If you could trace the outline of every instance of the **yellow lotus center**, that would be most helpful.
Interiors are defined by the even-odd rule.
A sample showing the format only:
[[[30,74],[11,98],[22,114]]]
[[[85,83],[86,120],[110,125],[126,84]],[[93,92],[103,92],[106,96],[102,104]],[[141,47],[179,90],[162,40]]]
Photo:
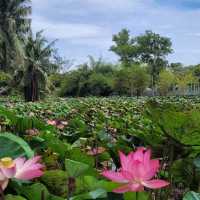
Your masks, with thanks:
[[[12,158],[8,157],[7,157],[0,159],[0,166],[1,166],[5,168],[11,168],[15,166],[15,164]]]

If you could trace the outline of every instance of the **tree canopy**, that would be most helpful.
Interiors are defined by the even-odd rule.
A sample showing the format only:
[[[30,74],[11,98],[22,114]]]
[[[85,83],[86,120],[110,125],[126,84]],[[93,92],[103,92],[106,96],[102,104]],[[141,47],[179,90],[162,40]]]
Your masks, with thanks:
[[[108,62],[102,58],[97,59],[92,56],[88,56],[88,62],[73,65],[73,60],[67,59],[59,55],[59,51],[55,45],[56,41],[48,41],[42,30],[34,34],[31,28],[31,0],[0,0],[0,91],[6,94],[11,91],[14,85],[18,86],[14,89],[21,94],[24,93],[25,100],[30,101],[34,101],[38,100],[43,96],[48,93],[61,96],[106,96],[115,95],[138,96],[146,94],[146,90],[151,91],[151,95],[166,95],[171,94],[174,88],[181,90],[197,84],[200,79],[200,70],[199,65],[186,67],[179,63],[169,63],[167,56],[173,52],[171,39],[149,30],[146,31],[142,34],[136,35],[132,35],[128,29],[123,29],[118,33],[113,35],[113,44],[109,49],[119,57],[119,62],[115,63]]]

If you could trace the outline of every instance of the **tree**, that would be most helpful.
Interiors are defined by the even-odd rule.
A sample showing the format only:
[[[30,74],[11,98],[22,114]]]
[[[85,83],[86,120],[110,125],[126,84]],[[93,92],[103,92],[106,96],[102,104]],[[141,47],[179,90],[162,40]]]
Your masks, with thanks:
[[[11,89],[10,86],[9,88],[12,79],[11,75],[2,71],[0,71],[0,96],[3,95],[8,95],[10,93]]]
[[[131,38],[130,39],[130,34],[128,30],[126,29],[124,29],[116,35],[113,36],[113,42],[115,42],[115,45],[111,46],[110,50],[112,51],[120,57],[120,63],[121,61],[124,66],[130,66],[134,60],[134,59],[136,56],[136,49],[134,43],[135,45],[135,40]]]
[[[24,96],[26,101],[36,101],[40,99],[41,93],[43,91],[46,89],[47,77],[47,73],[52,64],[51,61],[51,57],[54,50],[52,46],[54,45],[54,42],[48,43],[48,42],[42,35],[42,31],[36,33],[35,39],[31,33],[29,37],[28,37],[25,48],[26,61],[25,65],[18,70],[14,79],[19,81],[17,82],[22,82],[24,89]]]
[[[200,82],[200,64],[193,66],[192,69],[194,76],[196,76]]]
[[[64,73],[68,71],[73,65],[73,60],[70,60],[66,59],[59,55],[58,50],[59,49],[55,49],[54,48],[53,53],[51,60],[51,64],[50,62],[47,66],[48,75],[56,73]]]
[[[100,58],[96,60],[91,56],[89,56],[89,62],[87,64],[89,69],[90,68],[93,72],[98,73],[100,73],[104,75],[112,75],[114,71],[115,66],[113,64],[105,62],[102,58]]]
[[[133,96],[141,96],[147,86],[148,86],[149,82],[149,76],[145,67],[146,66],[141,65],[137,65],[135,64],[128,68],[124,68],[120,70],[117,74],[115,82],[115,88],[119,93],[120,95],[125,93],[126,95]]]
[[[87,64],[85,64],[78,66],[78,69],[74,70],[69,72],[64,75],[64,80],[61,86],[60,95],[63,96],[85,96],[89,95],[89,85],[88,81],[92,72],[90,68],[89,68]]]
[[[88,83],[90,91],[90,94],[94,96],[108,96],[112,93],[113,89],[113,80],[111,76],[106,76],[100,73],[93,73],[90,77]]]
[[[80,80],[80,73],[76,70],[74,70],[74,71],[66,73],[64,76],[63,81],[61,84],[61,89],[60,87],[59,95],[63,97],[70,96],[79,96],[79,93],[81,89],[80,88],[79,82]]]
[[[127,73],[125,69],[119,69],[121,70],[116,70],[114,77],[114,92],[118,95],[122,96],[124,95],[128,95],[128,90],[126,82],[126,79]]]
[[[171,63],[169,66],[170,69],[175,73],[184,71],[184,67],[182,63]]]
[[[167,62],[166,57],[168,54],[172,53],[172,47],[171,49],[172,44],[170,39],[166,37],[163,37],[158,34],[154,33],[151,31],[146,31],[144,35],[139,36],[136,38],[138,49],[137,49],[140,61],[149,65],[149,70],[151,75],[152,81],[151,85],[154,92],[155,94],[155,89],[157,80],[159,76],[160,71],[167,66]]]
[[[127,72],[127,83],[129,87],[131,96],[135,95],[138,96],[136,97],[141,96],[145,89],[148,85],[149,81],[149,77],[147,73],[147,71],[145,67],[140,65],[133,65],[132,68],[128,69]]]
[[[156,85],[159,75],[160,71],[166,67],[167,67],[168,61],[167,63],[166,56],[171,53],[172,53],[172,47],[171,49],[172,44],[170,39],[166,37],[163,37],[158,34],[154,33],[151,31],[146,31],[145,34],[139,36],[134,38],[131,38],[128,30],[124,29],[116,35],[113,36],[113,40],[116,44],[111,47],[111,50],[119,56],[120,56],[120,61],[122,62],[123,66],[130,66],[135,63],[144,63],[148,64],[149,68],[149,72],[151,75],[151,84],[154,94],[155,92]]]
[[[72,71],[65,74],[63,80],[62,87],[61,85],[60,95],[63,96],[85,96],[89,95],[98,96],[107,96],[111,94],[112,93],[113,83],[113,76],[114,72],[113,65],[103,62],[102,59],[95,60],[94,58],[90,56],[89,58],[89,62],[82,65],[78,66],[78,69]]]
[[[176,82],[176,78],[174,73],[172,71],[168,70],[162,70],[159,75],[158,86],[158,90],[160,94],[160,95],[165,96],[169,93],[170,89],[172,89]]]
[[[12,65],[17,64],[14,62],[21,62],[23,54],[22,40],[24,39],[26,33],[30,31],[30,24],[31,20],[28,17],[31,12],[30,0],[1,0],[0,3],[0,69],[5,71],[9,69],[11,64]]]
[[[177,86],[179,91],[179,94],[184,95],[186,95],[186,91],[189,85],[193,84],[198,83],[198,81],[197,77],[195,77],[192,71],[188,71],[188,70],[182,73],[177,74],[176,77]]]

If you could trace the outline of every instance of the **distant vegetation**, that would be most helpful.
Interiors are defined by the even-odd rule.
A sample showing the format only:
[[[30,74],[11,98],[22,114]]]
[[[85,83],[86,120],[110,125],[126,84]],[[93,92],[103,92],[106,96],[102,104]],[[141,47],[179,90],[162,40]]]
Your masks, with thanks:
[[[0,95],[6,95],[12,93],[23,94],[26,101],[36,101],[48,94],[65,97],[70,96],[108,96],[115,95],[122,96],[161,95],[180,94],[182,95],[187,94],[186,90],[192,85],[199,88],[200,65],[192,66],[184,66],[180,63],[168,63],[167,56],[173,52],[172,45],[170,38],[164,37],[151,31],[147,31],[141,35],[133,37],[127,29],[123,29],[113,37],[113,44],[109,49],[119,57],[119,62],[114,64],[107,62],[101,58],[95,59],[89,55],[89,61],[78,66],[73,65],[70,58],[67,60],[58,55],[58,52],[55,46],[56,41],[48,41],[44,36],[42,31],[35,34],[31,29],[31,5],[29,0],[9,0],[0,2]]]

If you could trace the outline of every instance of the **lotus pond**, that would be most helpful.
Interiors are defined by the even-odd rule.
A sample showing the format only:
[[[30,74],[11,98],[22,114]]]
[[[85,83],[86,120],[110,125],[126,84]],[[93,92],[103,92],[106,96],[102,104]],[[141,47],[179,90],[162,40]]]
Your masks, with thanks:
[[[6,98],[0,97],[0,104],[0,191],[1,199],[10,200],[82,200],[86,199],[119,200],[200,200],[200,97],[144,98],[137,99],[133,98],[71,98],[65,99],[55,98],[35,103],[26,103],[15,97]]]

